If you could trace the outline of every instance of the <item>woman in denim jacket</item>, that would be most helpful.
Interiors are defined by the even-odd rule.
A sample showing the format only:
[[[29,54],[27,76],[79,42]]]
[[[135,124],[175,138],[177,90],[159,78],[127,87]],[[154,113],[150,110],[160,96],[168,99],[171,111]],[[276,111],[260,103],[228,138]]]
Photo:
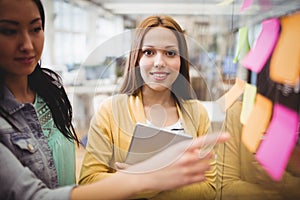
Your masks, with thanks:
[[[22,164],[28,166],[32,172],[40,176],[41,180],[50,188],[65,185],[75,184],[75,148],[74,141],[79,142],[71,123],[72,115],[72,111],[70,103],[58,75],[49,69],[41,68],[39,61],[42,53],[44,41],[44,11],[39,0],[30,2],[37,12],[35,16],[27,14],[29,8],[15,11],[11,11],[14,1],[10,4],[2,0],[1,10],[0,39],[1,37],[0,78],[0,107],[6,118],[18,127],[18,132],[11,128],[1,128],[1,141],[15,154]]]
[[[132,174],[119,172],[117,176],[91,185],[74,187],[75,183],[72,165],[64,171],[59,166],[69,164],[74,165],[74,141],[79,142],[71,123],[72,115],[71,106],[60,80],[57,74],[50,70],[41,68],[39,61],[42,53],[44,40],[44,28],[45,20],[43,7],[39,0],[0,0],[0,158],[1,162],[0,175],[0,199],[118,199],[130,197],[135,193],[147,190],[170,189],[197,182],[201,179],[205,170],[199,170],[200,160],[198,156],[198,150],[203,144],[208,142],[207,138],[195,140],[193,146],[186,142],[171,148],[161,155],[156,156],[155,160],[164,158],[168,155],[183,153],[183,156],[170,166],[151,173],[141,174]],[[150,160],[135,166],[129,167],[128,170],[143,169],[154,160]],[[61,179],[60,175],[65,175],[69,169],[69,179]],[[114,188],[118,185],[118,192],[111,192],[110,188]],[[55,141],[63,142],[60,146],[56,146]],[[65,163],[60,163],[62,156],[64,156]],[[225,136],[218,141],[224,141],[227,137]],[[63,185],[72,185],[58,188]],[[142,179],[144,184],[139,184]]]

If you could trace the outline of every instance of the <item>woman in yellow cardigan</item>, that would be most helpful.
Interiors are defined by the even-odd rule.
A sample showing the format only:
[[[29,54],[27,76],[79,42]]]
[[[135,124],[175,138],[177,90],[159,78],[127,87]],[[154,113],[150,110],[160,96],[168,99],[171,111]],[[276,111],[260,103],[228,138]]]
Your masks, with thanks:
[[[229,132],[232,138],[225,144],[219,144],[217,153],[218,157],[218,195],[221,195],[216,199],[229,200],[280,200],[287,199],[289,200],[300,199],[300,145],[295,147],[285,172],[281,181],[277,182],[273,181],[255,159],[255,155],[251,153],[243,143],[241,139],[242,129],[242,125],[240,122],[240,116],[242,105],[242,103],[238,101],[228,110],[225,122],[225,130]]]
[[[193,98],[192,91],[190,84],[188,55],[187,44],[181,28],[176,21],[169,17],[165,16],[150,16],[142,21],[136,31],[125,71],[124,80],[120,90],[120,94],[113,96],[102,102],[92,120],[88,134],[88,139],[85,156],[81,170],[79,183],[84,184],[97,181],[113,175],[116,171],[114,167],[116,162],[124,162],[128,151],[134,129],[137,122],[148,124],[153,126],[170,130],[181,130],[181,134],[188,134],[194,137],[200,136],[205,134],[209,131],[210,124],[207,112],[198,100]],[[204,171],[203,176],[203,181],[195,184],[168,191],[151,191],[137,195],[136,198],[159,199],[214,199],[216,195],[215,181],[216,177],[216,164],[212,157],[212,152],[206,156],[202,158],[203,166],[210,166],[209,169],[198,169]]]

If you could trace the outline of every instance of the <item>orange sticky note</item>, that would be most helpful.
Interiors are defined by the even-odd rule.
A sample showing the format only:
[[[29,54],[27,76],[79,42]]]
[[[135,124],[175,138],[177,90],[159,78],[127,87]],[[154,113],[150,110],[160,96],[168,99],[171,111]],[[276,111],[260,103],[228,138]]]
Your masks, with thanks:
[[[300,76],[300,12],[292,15],[288,15],[282,18],[281,19],[281,33],[279,37],[278,41],[273,53],[270,64],[270,78],[275,81],[283,84],[296,85],[297,82]]]
[[[255,104],[248,118],[246,123],[243,127],[242,132],[242,141],[247,148],[252,152],[256,152],[257,149],[263,136],[267,129],[271,118],[272,112],[272,102],[267,98],[257,93],[256,97]]]

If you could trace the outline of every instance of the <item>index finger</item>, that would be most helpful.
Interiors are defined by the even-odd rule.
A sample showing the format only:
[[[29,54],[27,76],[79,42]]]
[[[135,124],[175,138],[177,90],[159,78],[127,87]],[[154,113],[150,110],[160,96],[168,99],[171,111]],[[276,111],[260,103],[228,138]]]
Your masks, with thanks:
[[[214,146],[218,143],[222,143],[226,141],[230,138],[230,134],[227,132],[220,132],[218,133],[212,133],[204,135],[192,140],[191,145],[187,147],[189,148],[186,150],[188,150],[192,151],[196,149],[200,149],[200,153],[199,158],[203,157],[212,150]]]

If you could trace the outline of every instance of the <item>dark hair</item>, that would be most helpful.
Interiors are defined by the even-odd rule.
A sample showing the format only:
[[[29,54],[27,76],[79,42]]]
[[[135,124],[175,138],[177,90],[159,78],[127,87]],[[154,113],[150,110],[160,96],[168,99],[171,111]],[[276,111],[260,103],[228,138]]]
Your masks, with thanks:
[[[124,80],[122,85],[120,89],[120,93],[125,93],[129,95],[137,95],[140,90],[143,83],[139,68],[139,62],[142,43],[145,35],[151,28],[156,27],[163,27],[172,30],[178,40],[180,59],[181,62],[179,75],[175,81],[172,86],[172,94],[177,102],[180,104],[181,99],[185,100],[193,98],[192,97],[190,82],[189,71],[188,53],[187,44],[185,39],[184,32],[176,21],[170,17],[166,16],[150,16],[143,20],[139,25],[136,30],[128,60],[125,70]]]
[[[28,80],[29,85],[45,102],[48,106],[50,110],[55,124],[65,137],[71,140],[75,140],[79,145],[79,140],[77,136],[74,128],[72,124],[72,118],[73,114],[71,105],[62,83],[60,76],[56,73],[50,69],[42,68],[40,63],[38,63],[33,73],[29,75]],[[40,0],[34,0],[38,8],[41,17],[43,30],[45,26],[45,14],[43,6]]]
[[[43,6],[40,0],[33,0],[36,5],[37,5],[40,15],[42,22],[43,31],[45,28],[45,14]]]

